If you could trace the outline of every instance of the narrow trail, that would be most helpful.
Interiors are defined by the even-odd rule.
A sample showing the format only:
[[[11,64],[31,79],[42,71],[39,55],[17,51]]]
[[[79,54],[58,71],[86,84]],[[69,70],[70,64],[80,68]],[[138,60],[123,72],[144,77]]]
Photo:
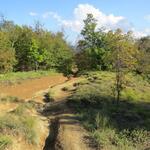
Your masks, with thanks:
[[[55,96],[55,101],[46,105],[43,112],[44,116],[48,117],[50,121],[50,125],[49,128],[50,132],[45,143],[44,149],[42,150],[92,150],[96,149],[94,147],[90,147],[90,142],[89,137],[86,131],[84,130],[75,114],[75,113],[72,109],[68,107],[67,102],[67,98],[73,93],[68,91],[74,91],[74,86],[72,85],[81,79],[74,78],[62,84],[60,84],[51,88],[51,91],[53,91]],[[67,87],[69,86],[71,90],[67,91],[63,91],[62,88]]]

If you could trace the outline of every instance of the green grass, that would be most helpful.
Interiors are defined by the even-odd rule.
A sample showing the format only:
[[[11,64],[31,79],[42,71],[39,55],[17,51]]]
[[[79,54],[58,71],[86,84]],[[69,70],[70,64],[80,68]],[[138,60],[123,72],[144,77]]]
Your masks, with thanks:
[[[12,143],[12,141],[10,137],[9,136],[1,135],[0,136],[0,150],[4,150],[8,148]]]
[[[50,71],[40,71],[34,72],[36,71],[22,72],[15,72],[4,74],[0,74],[0,82],[3,82],[8,84],[12,84],[17,82],[18,83],[22,80],[31,79],[38,78],[44,76],[53,75],[57,75],[58,73],[56,71],[52,70]]]
[[[119,106],[116,105],[114,95],[113,97],[112,87],[114,83],[115,74],[110,72],[90,72],[84,74],[85,81],[80,84],[72,97],[70,98],[69,105],[73,107],[77,111],[77,115],[80,119],[81,122],[85,128],[95,140],[100,148],[106,150],[143,150],[150,147],[150,96],[149,92],[150,90],[150,86],[148,82],[141,77],[130,74],[127,75],[127,85],[122,93],[121,100]]]

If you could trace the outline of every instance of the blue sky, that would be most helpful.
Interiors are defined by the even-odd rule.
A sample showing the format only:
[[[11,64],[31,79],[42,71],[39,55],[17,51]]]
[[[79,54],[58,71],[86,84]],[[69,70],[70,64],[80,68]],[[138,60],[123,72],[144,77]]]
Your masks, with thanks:
[[[18,24],[33,24],[35,20],[40,20],[44,24],[46,28],[55,32],[64,28],[66,35],[70,41],[75,41],[76,36],[79,34],[83,26],[82,20],[85,19],[86,13],[93,13],[94,17],[98,20],[98,26],[100,27],[105,26],[107,30],[114,29],[120,27],[124,29],[124,31],[131,30],[135,33],[135,36],[141,36],[150,35],[150,0],[71,0],[14,0],[0,0],[0,12],[8,19],[12,20]]]

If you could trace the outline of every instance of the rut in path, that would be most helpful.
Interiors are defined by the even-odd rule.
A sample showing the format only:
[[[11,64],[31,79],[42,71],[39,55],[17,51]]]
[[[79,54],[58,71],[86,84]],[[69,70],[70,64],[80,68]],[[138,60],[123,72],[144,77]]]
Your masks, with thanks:
[[[54,150],[55,149],[55,145],[56,143],[55,142],[57,138],[59,125],[58,123],[58,119],[57,118],[55,119],[51,119],[49,129],[50,127],[50,132],[45,142],[45,146],[44,146],[43,150]]]
[[[74,111],[70,108],[68,107],[67,103],[67,99],[69,95],[71,94],[64,91],[62,93],[62,87],[64,87],[69,84],[72,84],[77,81],[75,80],[71,80],[60,85],[54,86],[52,90],[57,92],[56,99],[55,98],[56,101],[52,103],[46,104],[44,109],[43,111],[43,115],[49,118],[50,122],[49,131],[50,129],[49,135],[46,140],[45,143],[43,150],[96,150],[94,143],[89,137],[87,133],[82,127],[80,124],[79,120],[76,116]],[[61,98],[62,95],[62,100]]]

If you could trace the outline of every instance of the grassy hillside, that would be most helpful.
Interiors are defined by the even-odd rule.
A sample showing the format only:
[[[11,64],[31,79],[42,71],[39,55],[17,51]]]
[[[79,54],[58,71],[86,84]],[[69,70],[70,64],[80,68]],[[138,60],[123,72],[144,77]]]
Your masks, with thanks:
[[[114,83],[115,74],[110,72],[89,72],[84,74],[84,80],[76,84],[77,88],[74,94],[70,99],[69,104],[76,109],[77,115],[80,119],[84,126],[89,132],[92,138],[94,138],[100,149],[109,150],[142,150],[150,148],[150,92],[149,94],[150,88],[150,84],[146,81],[140,76],[137,76],[132,74],[128,74],[126,78],[126,87],[122,93],[121,100],[119,106],[116,105],[112,90],[112,87]]]

